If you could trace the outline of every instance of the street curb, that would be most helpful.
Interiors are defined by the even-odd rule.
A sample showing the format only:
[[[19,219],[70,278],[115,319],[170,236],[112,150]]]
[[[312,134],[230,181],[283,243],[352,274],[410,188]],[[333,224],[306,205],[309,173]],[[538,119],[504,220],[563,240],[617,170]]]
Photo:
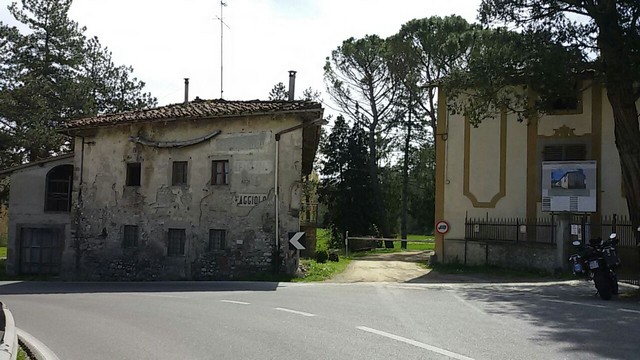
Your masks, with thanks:
[[[18,343],[17,330],[14,319],[9,309],[4,304],[0,303],[3,313],[5,320],[4,335],[2,344],[0,344],[0,360],[16,360],[19,346]]]
[[[24,347],[28,349],[31,357],[37,360],[60,360],[56,354],[44,344],[40,341],[28,333],[16,327],[18,338],[20,342]]]

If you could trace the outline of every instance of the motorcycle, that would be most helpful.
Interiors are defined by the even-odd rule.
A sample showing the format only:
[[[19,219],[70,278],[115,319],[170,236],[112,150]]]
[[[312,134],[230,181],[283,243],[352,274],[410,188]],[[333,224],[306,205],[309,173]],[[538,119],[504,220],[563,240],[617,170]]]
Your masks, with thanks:
[[[589,280],[593,280],[597,291],[601,298],[605,300],[611,299],[612,295],[617,295],[619,290],[616,270],[620,264],[620,260],[617,254],[616,247],[619,241],[616,233],[612,233],[608,240],[604,241],[600,238],[591,240],[589,245],[583,244],[578,240],[572,242],[578,251],[569,257],[572,266],[573,274],[579,276],[587,276]]]

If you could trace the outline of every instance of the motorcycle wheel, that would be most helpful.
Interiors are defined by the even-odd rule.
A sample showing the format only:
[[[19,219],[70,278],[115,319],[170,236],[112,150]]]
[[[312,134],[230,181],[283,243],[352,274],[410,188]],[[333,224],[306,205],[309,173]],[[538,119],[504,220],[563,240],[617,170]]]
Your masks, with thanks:
[[[610,278],[611,286],[611,293],[614,295],[618,295],[619,291],[618,281],[617,276],[616,274],[611,274]]]
[[[610,300],[612,296],[612,290],[610,285],[610,280],[607,274],[602,271],[598,271],[594,273],[594,280],[595,286],[600,296],[604,300]]]

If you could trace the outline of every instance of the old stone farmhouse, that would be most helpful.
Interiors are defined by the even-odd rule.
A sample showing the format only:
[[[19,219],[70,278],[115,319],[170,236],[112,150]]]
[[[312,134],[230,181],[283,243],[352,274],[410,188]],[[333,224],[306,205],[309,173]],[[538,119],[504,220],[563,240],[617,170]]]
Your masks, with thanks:
[[[307,101],[251,101],[197,100],[190,102],[137,111],[86,118],[68,122],[61,131],[73,138],[75,152],[2,171],[11,174],[10,215],[7,269],[8,274],[58,274],[64,278],[100,280],[197,279],[228,279],[261,272],[292,272],[297,268],[298,252],[289,249],[288,239],[291,233],[300,231],[301,181],[311,170],[318,143],[323,111],[320,104]]]

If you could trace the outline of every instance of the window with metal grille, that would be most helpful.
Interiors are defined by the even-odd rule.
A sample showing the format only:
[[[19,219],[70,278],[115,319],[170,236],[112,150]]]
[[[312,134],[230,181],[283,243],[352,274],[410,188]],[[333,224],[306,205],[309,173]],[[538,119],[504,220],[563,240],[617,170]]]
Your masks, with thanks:
[[[212,163],[212,177],[211,181],[212,185],[228,185],[229,161],[227,160],[213,160]]]
[[[139,235],[138,226],[136,225],[124,225],[123,234],[123,242],[122,244],[124,248],[132,247],[136,247],[138,244],[138,233]]]
[[[141,162],[136,162],[134,163],[127,163],[126,174],[126,186],[140,186],[141,182]]]
[[[543,154],[543,161],[575,161],[586,160],[586,144],[565,144],[563,145],[548,145],[544,147]]]
[[[209,251],[218,250],[222,250],[226,249],[226,230],[220,229],[210,229],[209,236]]]
[[[73,167],[72,165],[61,165],[55,167],[49,171],[46,177],[45,211],[69,212],[71,209],[71,193],[72,189]]]
[[[184,161],[174,161],[172,171],[172,185],[174,186],[187,185],[188,162]]]
[[[168,247],[167,256],[180,256],[184,255],[185,251],[185,240],[186,238],[185,229],[169,229],[168,234]]]

